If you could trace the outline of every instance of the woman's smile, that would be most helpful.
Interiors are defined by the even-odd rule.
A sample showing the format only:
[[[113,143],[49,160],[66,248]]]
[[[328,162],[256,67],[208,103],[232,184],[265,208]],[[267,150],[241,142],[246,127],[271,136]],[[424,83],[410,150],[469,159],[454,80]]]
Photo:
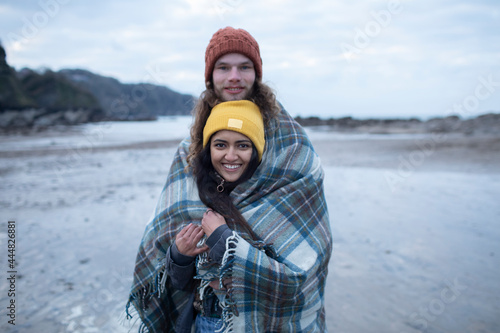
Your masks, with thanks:
[[[223,167],[230,170],[235,170],[241,167],[241,165],[239,164],[233,165],[235,164],[223,164]]]

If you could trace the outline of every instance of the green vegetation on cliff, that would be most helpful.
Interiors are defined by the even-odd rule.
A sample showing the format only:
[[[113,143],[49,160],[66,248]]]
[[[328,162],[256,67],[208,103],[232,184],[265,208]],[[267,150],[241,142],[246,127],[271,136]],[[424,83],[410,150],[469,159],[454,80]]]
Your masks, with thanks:
[[[82,109],[97,110],[101,108],[97,99],[89,92],[76,86],[69,81],[62,75],[48,70],[41,74],[30,70],[25,70],[21,78],[21,84],[24,90],[36,103],[39,106],[53,111]]]
[[[16,109],[16,110],[35,107],[36,105],[33,99],[28,96],[17,77],[15,70],[8,65],[6,61],[6,54],[4,48],[0,44],[0,111],[7,109]]]
[[[136,120],[153,119],[161,115],[189,115],[194,104],[194,98],[190,95],[178,93],[164,86],[143,83],[135,84],[124,84],[113,78],[98,75],[91,72],[79,69],[66,69],[55,72],[50,70],[36,71],[27,68],[17,71],[7,64],[5,49],[0,45],[0,127],[30,127],[39,124],[46,126],[52,124],[70,124],[90,121],[109,120]],[[77,111],[78,117],[74,116]]]

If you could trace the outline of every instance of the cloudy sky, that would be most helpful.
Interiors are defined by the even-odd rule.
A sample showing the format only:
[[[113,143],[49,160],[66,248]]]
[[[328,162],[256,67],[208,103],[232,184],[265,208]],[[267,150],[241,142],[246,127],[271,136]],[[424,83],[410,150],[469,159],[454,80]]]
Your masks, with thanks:
[[[500,2],[496,0],[461,1],[435,0],[302,1],[294,0],[178,0],[141,2],[129,0],[45,0],[33,1],[1,0],[0,5],[0,39],[7,52],[7,62],[17,69],[24,67],[58,70],[62,68],[83,68],[102,75],[113,76],[123,82],[149,82],[168,86],[177,91],[198,96],[203,89],[204,53],[212,34],[220,28],[227,26],[243,28],[250,32],[260,44],[265,82],[275,89],[279,99],[292,115],[331,117],[429,117],[456,114],[464,118],[493,111],[500,113]]]

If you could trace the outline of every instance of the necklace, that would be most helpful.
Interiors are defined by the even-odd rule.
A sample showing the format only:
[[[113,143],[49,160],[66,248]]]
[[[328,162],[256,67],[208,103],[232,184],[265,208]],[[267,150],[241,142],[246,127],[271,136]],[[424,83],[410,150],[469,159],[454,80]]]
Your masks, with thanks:
[[[216,188],[219,193],[224,192],[225,188],[224,186],[225,182],[225,180],[218,172],[214,170],[213,173],[210,174],[211,178],[215,180],[217,184],[218,181],[219,183]]]
[[[221,177],[220,176],[221,182],[217,187],[217,191],[219,192],[223,192],[224,190],[224,184],[225,180]]]

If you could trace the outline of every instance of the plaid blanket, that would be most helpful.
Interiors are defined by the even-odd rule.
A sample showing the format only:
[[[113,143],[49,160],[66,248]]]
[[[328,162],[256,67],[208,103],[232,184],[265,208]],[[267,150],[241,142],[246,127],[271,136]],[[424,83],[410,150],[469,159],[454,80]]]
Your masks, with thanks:
[[[251,179],[235,188],[230,194],[234,202],[256,234],[260,236],[261,240],[250,240],[237,230],[227,239],[226,250],[221,266],[209,266],[203,256],[197,259],[197,278],[201,279],[200,288],[206,286],[211,279],[218,278],[222,281],[229,276],[231,282],[225,291],[217,293],[223,307],[224,332],[326,332],[324,305],[324,289],[332,246],[330,226],[323,188],[323,173],[319,159],[304,131],[286,111],[282,109],[278,121],[266,129],[266,146],[262,162]],[[137,256],[133,283],[127,308],[132,303],[142,322],[140,332],[174,332],[175,321],[189,298],[189,293],[171,288],[168,275],[164,273],[165,253],[177,234],[189,222],[200,223],[206,208],[199,199],[193,176],[185,171],[189,140],[184,140],[177,151],[165,186],[151,222],[147,226]]]

